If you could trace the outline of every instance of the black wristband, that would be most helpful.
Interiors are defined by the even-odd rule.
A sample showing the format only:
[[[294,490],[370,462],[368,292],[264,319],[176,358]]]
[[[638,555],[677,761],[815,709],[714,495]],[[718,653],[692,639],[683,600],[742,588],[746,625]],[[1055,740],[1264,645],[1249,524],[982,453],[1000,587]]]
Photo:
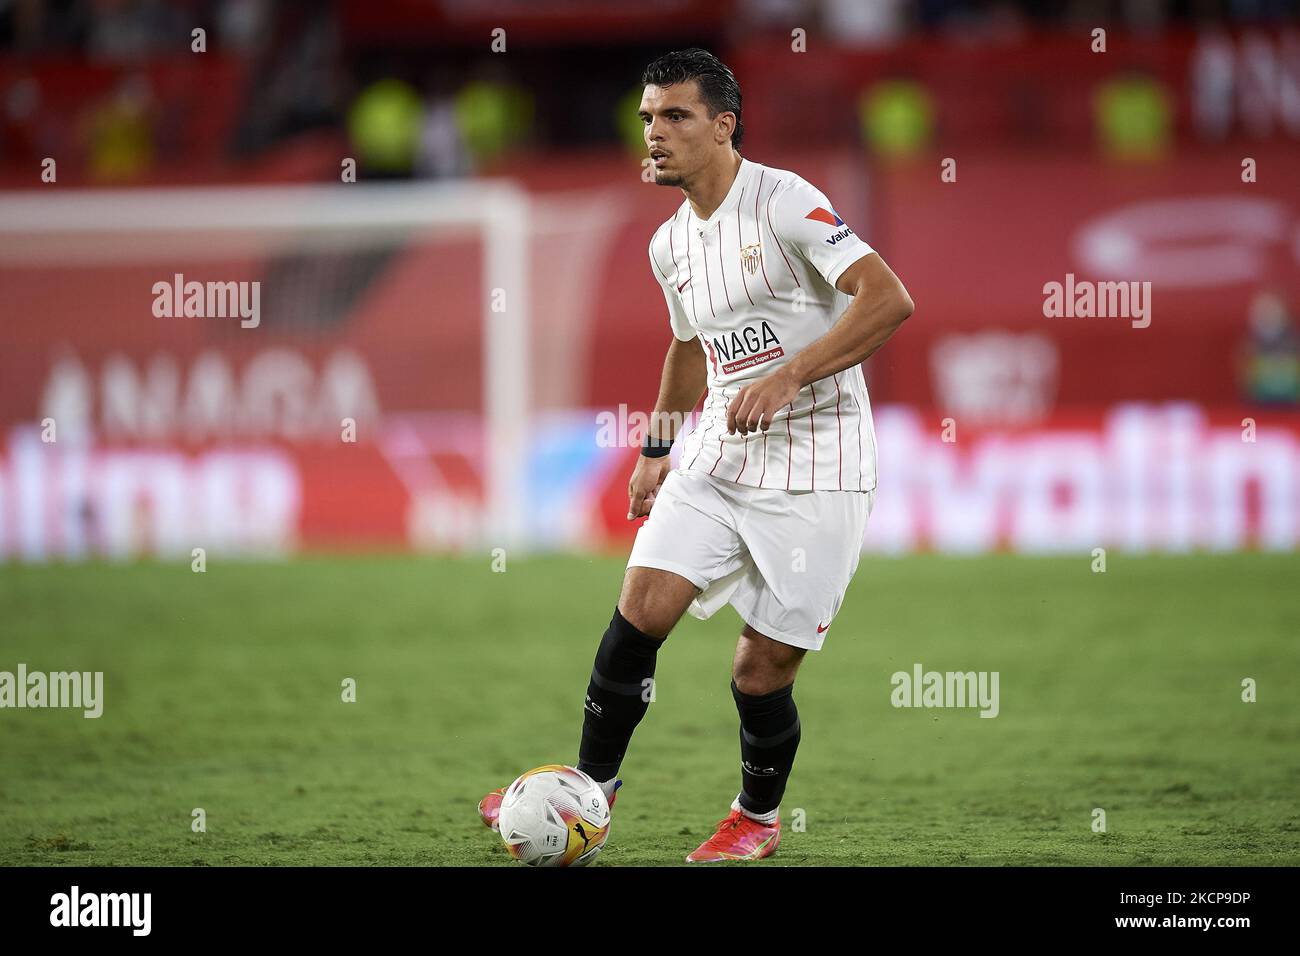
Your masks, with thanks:
[[[658,439],[647,435],[643,442],[641,453],[643,457],[656,458],[665,456],[670,453],[673,439]]]

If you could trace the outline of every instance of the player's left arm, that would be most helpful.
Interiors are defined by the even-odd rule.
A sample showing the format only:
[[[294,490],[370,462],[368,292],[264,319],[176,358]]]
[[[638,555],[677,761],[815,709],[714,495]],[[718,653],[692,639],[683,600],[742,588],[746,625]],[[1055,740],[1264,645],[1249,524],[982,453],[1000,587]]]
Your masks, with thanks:
[[[877,253],[870,251],[845,268],[835,283],[836,289],[853,297],[852,302],[830,329],[773,372],[741,389],[729,404],[727,422],[729,432],[745,434],[760,429],[766,431],[770,426],[773,416],[792,401],[804,386],[859,364],[877,351],[913,312],[914,303],[901,281]]]

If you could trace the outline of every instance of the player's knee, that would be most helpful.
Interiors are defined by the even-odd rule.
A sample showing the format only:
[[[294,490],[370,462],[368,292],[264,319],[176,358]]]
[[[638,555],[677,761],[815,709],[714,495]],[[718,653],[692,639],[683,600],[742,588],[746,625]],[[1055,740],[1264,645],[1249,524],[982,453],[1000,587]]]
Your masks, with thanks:
[[[683,577],[657,569],[634,567],[628,570],[618,604],[618,609],[625,620],[644,633],[662,639],[666,638],[684,612],[695,592],[694,586]]]
[[[793,683],[804,654],[802,650],[772,640],[747,627],[743,635],[733,663],[732,676],[738,690],[747,695],[763,695],[771,693]]]
[[[738,690],[745,695],[758,696],[770,693],[790,683],[792,679],[786,680],[782,673],[761,662],[753,660],[738,659],[734,664],[732,678]]]
[[[770,665],[757,654],[742,649],[733,662],[732,675],[733,682],[741,693],[749,695],[759,695],[767,692],[768,686],[772,684],[773,678]]]
[[[620,598],[617,608],[625,620],[643,634],[664,640],[676,622],[676,618],[671,617],[655,606],[653,602],[643,598]]]

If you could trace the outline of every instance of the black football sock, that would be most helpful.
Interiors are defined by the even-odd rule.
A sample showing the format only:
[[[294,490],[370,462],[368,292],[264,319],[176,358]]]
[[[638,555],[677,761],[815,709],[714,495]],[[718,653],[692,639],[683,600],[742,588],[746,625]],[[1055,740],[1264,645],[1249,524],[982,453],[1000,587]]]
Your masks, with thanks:
[[[584,703],[584,720],[577,767],[599,782],[611,780],[618,772],[634,730],[648,709],[657,652],[663,640],[643,633],[625,619],[616,607],[609,626],[599,645]]]
[[[764,695],[751,695],[740,692],[733,679],[731,687],[740,717],[740,745],[742,760],[742,788],[738,799],[742,809],[756,816],[768,815],[777,810],[784,793],[793,764],[800,738],[800,722],[792,694],[794,683]]]

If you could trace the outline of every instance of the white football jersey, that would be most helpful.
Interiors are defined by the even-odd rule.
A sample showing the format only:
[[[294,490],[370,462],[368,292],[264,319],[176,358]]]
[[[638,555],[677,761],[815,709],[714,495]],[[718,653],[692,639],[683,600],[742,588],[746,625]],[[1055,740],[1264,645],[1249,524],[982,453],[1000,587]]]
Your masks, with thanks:
[[[804,386],[794,401],[776,414],[768,431],[727,434],[726,407],[741,387],[773,371],[829,330],[851,300],[834,286],[849,265],[874,251],[840,219],[824,194],[794,173],[743,160],[727,197],[707,221],[696,216],[687,200],[656,232],[648,248],[655,275],[663,289],[674,335],[680,340],[698,339],[707,356],[708,392],[701,418],[682,446],[680,466],[741,484],[774,489],[871,491],[876,485],[876,447],[869,402],[860,365]]]

